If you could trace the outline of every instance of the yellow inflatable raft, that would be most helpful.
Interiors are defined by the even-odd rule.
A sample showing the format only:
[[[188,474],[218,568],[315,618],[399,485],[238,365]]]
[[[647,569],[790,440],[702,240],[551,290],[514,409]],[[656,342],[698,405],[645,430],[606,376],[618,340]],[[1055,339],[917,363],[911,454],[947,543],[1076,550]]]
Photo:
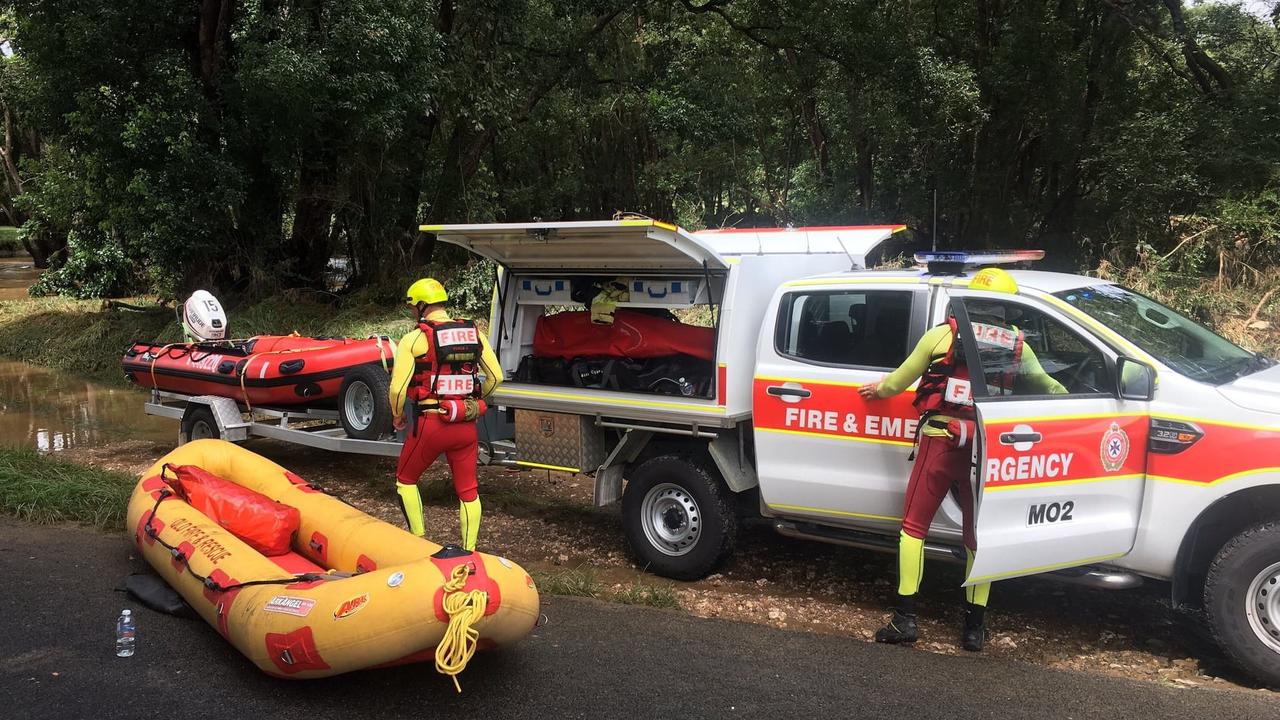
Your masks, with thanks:
[[[439,670],[456,676],[475,649],[515,643],[533,628],[539,615],[539,597],[531,577],[520,567],[504,558],[437,545],[370,516],[314,488],[298,476],[242,447],[219,440],[197,440],[173,450],[144,473],[130,500],[127,522],[139,550],[152,566],[212,626],[265,673],[285,678],[318,678],[366,668],[436,659]],[[178,496],[163,475],[166,465],[196,467],[299,510],[301,519],[289,555],[267,558]]]

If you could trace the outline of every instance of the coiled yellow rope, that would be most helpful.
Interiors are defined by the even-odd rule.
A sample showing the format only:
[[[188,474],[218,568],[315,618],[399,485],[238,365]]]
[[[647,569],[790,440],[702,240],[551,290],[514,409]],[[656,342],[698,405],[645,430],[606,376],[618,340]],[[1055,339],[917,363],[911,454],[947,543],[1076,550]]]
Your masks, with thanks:
[[[487,592],[480,590],[462,592],[469,574],[469,565],[461,564],[454,568],[450,579],[444,586],[443,609],[449,617],[449,623],[436,650],[436,668],[440,673],[450,675],[459,694],[462,690],[456,676],[464,670],[476,649],[479,633],[471,626],[483,618],[487,604]]]

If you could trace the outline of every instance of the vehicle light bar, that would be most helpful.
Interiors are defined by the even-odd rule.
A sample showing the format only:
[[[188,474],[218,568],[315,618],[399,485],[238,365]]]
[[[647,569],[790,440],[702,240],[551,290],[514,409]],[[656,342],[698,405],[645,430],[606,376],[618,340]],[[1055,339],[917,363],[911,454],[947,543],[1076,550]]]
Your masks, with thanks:
[[[988,251],[931,251],[915,253],[914,258],[917,263],[968,266],[1010,264],[1040,260],[1044,258],[1045,254],[1044,250],[990,250]]]

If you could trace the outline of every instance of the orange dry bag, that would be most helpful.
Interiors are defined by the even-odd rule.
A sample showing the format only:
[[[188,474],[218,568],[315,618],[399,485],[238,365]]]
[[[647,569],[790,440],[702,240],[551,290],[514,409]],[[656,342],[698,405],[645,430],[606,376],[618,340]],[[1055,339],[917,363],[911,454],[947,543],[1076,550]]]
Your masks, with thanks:
[[[181,498],[263,555],[276,556],[291,552],[291,537],[300,525],[300,513],[296,508],[277,502],[262,494],[216,476],[195,465],[174,466],[165,464],[162,475]],[[167,473],[173,473],[174,479],[167,478]]]

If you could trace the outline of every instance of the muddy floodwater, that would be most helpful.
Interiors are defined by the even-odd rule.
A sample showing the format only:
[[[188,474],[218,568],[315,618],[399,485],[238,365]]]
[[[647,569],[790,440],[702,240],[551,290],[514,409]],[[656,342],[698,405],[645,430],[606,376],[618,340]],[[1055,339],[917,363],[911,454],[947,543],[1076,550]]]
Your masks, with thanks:
[[[105,387],[80,378],[13,361],[0,361],[0,444],[7,446],[23,446],[49,452],[83,448],[124,440],[146,440],[175,443],[179,425],[171,420],[145,415],[142,410],[147,394],[134,389]]]
[[[0,301],[24,298],[28,297],[28,289],[40,275],[42,271],[34,267],[29,257],[0,257]]]

